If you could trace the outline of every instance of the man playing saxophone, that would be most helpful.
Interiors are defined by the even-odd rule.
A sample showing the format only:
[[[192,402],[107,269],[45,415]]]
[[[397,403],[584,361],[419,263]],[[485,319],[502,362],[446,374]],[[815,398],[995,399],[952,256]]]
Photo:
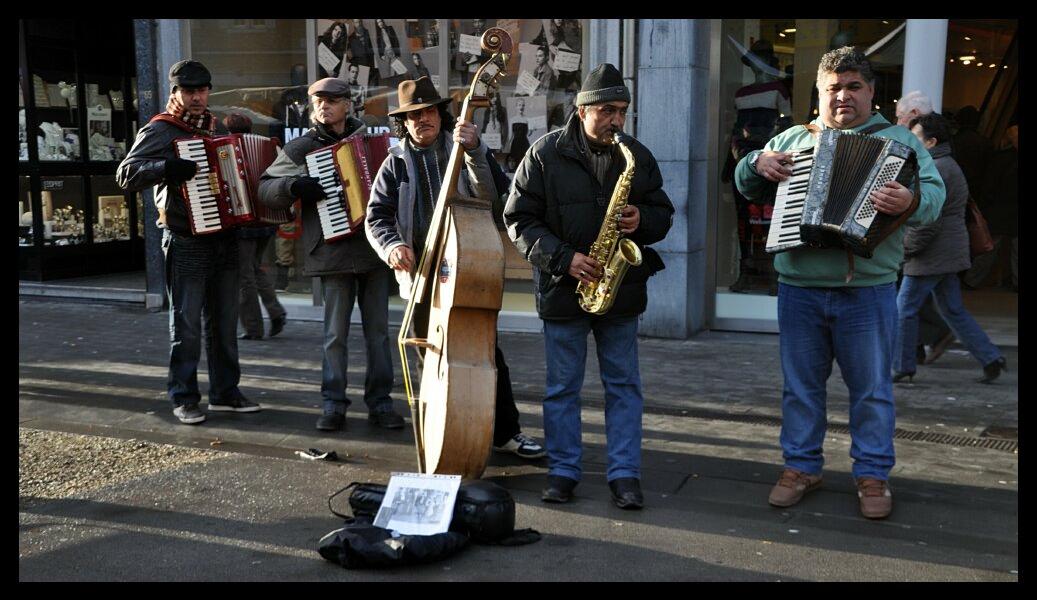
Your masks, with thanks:
[[[621,508],[638,509],[644,504],[640,484],[641,421],[643,400],[637,354],[637,318],[647,307],[647,278],[664,267],[657,253],[645,246],[663,240],[672,223],[673,206],[662,188],[663,180],[655,159],[645,147],[631,138],[620,139],[634,160],[632,165],[614,139],[624,125],[631,95],[618,70],[611,64],[601,64],[588,75],[576,99],[577,109],[563,129],[547,134],[533,144],[518,167],[503,217],[511,239],[533,267],[536,306],[544,325],[546,376],[543,423],[550,468],[542,498],[546,502],[568,502],[582,474],[580,394],[584,378],[588,333],[594,333],[601,377],[604,386],[608,465],[607,476],[614,503]],[[610,298],[611,306],[600,315],[583,310],[576,286],[593,288],[602,278],[608,257],[590,249],[602,237],[612,237],[611,252],[620,248],[623,236],[637,245],[643,258],[638,266],[631,264]],[[608,208],[623,205],[614,221],[621,235],[602,235]],[[617,197],[613,198],[617,182],[626,182]]]

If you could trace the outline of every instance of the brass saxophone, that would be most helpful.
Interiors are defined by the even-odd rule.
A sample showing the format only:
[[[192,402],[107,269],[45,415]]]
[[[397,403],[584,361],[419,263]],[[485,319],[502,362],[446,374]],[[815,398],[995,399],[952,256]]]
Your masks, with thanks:
[[[598,236],[591,246],[589,256],[604,266],[603,276],[595,283],[579,283],[576,290],[581,309],[589,313],[600,315],[606,313],[612,306],[623,278],[631,265],[638,266],[642,261],[641,251],[633,241],[621,237],[618,220],[621,209],[626,206],[635,171],[635,160],[626,142],[620,140],[629,138],[625,135],[618,132],[613,135],[613,143],[617,145],[625,159],[626,165],[615,186]]]

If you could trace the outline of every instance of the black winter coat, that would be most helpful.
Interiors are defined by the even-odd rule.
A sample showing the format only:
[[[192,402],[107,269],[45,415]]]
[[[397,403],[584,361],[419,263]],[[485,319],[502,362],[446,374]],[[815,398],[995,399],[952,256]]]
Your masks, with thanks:
[[[511,240],[533,266],[536,303],[539,316],[546,320],[570,319],[589,315],[579,307],[576,289],[578,281],[567,273],[575,252],[587,254],[599,233],[613,189],[626,164],[622,155],[617,154],[602,186],[595,176],[590,162],[576,136],[583,135],[578,115],[574,113],[565,128],[545,135],[534,143],[518,167],[504,213],[504,219]],[[612,308],[605,316],[618,318],[640,315],[647,306],[647,278],[664,267],[656,251],[644,246],[663,240],[672,224],[673,206],[662,187],[663,181],[656,161],[648,149],[635,140],[630,147],[635,160],[635,173],[627,203],[637,206],[640,212],[640,223],[637,230],[628,237],[643,249],[643,263],[638,267],[631,267],[624,278]]]
[[[165,181],[165,160],[177,157],[173,144],[174,140],[181,138],[199,137],[200,133],[193,133],[162,120],[153,120],[140,129],[129,152],[119,165],[116,172],[116,182],[122,188],[129,191],[140,191],[150,186],[154,187],[154,200],[160,215],[157,226],[184,236],[193,236],[189,221],[187,200],[183,197],[180,184],[170,185]],[[221,124],[217,124],[215,135],[220,136],[229,133]]]
[[[369,244],[362,230],[348,237],[329,243],[325,243],[315,202],[302,201],[301,205],[302,215],[303,245],[305,252],[305,273],[310,276],[352,273],[364,273],[385,267]],[[287,143],[275,161],[261,177],[259,187],[259,200],[272,208],[287,208],[297,200],[290,191],[291,185],[299,178],[308,174],[305,157],[308,153],[333,144],[366,127],[362,121],[349,116],[344,135],[338,137],[318,123],[305,134]]]

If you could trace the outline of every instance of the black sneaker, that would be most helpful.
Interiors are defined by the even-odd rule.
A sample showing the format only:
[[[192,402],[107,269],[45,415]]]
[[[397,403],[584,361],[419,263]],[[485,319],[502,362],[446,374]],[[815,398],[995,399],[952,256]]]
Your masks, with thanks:
[[[199,408],[197,404],[188,405],[178,406],[174,408],[173,413],[183,424],[197,424],[205,421],[206,415]]]
[[[245,413],[256,412],[262,410],[259,404],[252,402],[242,395],[239,395],[235,397],[221,402],[215,402],[210,399],[208,406],[210,411],[238,412]]]
[[[543,457],[546,453],[545,449],[532,438],[520,432],[507,441],[504,445],[493,447],[494,451],[504,453],[512,453],[520,457],[528,459]]]
[[[393,410],[391,409],[387,411],[370,412],[368,418],[369,423],[385,429],[400,429],[404,427],[405,423],[404,418]]]

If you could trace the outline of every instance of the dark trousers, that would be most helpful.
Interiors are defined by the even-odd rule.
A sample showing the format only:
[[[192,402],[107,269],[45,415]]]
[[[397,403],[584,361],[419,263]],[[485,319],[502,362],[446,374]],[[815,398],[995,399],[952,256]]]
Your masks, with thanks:
[[[278,299],[273,286],[262,267],[262,257],[271,239],[271,236],[258,238],[242,238],[238,240],[241,265],[240,274],[240,321],[246,333],[254,337],[263,337],[264,331],[262,313],[259,301],[261,300],[270,318],[275,319],[285,316],[286,312]]]
[[[500,446],[520,432],[519,415],[514,399],[509,369],[499,345],[495,345],[495,362],[497,370],[495,406],[495,416],[493,446]],[[413,316],[412,329],[414,336],[424,338],[428,329],[430,304],[426,302],[416,305]]]
[[[166,284],[170,307],[169,326],[171,348],[167,383],[168,395],[174,406],[197,405],[200,400],[197,371],[201,350],[201,341],[204,334],[209,380],[209,401],[228,401],[240,394],[238,387],[240,376],[236,334],[239,304],[239,265],[237,240],[233,231],[199,236],[184,236],[165,230],[162,245],[166,260]]]

